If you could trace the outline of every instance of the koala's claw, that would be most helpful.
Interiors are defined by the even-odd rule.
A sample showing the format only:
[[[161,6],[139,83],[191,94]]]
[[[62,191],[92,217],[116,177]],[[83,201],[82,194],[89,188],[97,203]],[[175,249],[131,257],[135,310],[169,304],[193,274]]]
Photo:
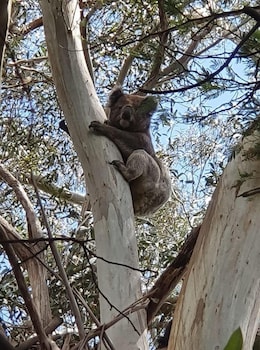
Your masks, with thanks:
[[[90,130],[92,127],[92,129],[96,130],[100,129],[98,128],[103,124],[98,121],[92,121],[89,126]]]
[[[117,160],[113,160],[113,161],[109,163],[115,167],[115,168],[119,168],[123,163],[121,161]]]

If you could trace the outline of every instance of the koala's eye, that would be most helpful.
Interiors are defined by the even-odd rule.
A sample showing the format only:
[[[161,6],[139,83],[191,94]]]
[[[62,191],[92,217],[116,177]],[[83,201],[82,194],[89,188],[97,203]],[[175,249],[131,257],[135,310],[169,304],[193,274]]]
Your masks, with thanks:
[[[123,103],[122,105],[118,105],[117,108],[118,110],[122,110],[123,106],[124,107]]]

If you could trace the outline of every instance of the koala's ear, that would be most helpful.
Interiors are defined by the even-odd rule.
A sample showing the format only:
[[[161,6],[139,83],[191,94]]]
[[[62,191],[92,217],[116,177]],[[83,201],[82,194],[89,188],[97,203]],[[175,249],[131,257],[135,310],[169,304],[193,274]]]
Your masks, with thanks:
[[[158,102],[153,96],[146,96],[142,101],[139,107],[138,108],[138,112],[144,114],[151,114],[156,110]]]
[[[109,98],[108,106],[110,107],[114,105],[120,97],[124,95],[122,88],[120,86],[116,86],[111,92]]]

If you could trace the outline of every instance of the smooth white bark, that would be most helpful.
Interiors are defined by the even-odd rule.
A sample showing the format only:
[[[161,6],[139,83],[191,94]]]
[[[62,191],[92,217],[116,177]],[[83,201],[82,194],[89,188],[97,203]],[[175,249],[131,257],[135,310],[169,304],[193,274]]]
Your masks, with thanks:
[[[223,350],[230,336],[240,326],[242,331],[244,340],[243,350],[248,350],[252,349],[260,318],[260,180],[260,165],[259,156],[248,159],[250,149],[254,150],[260,139],[260,134],[256,132],[243,140],[243,148],[227,166],[215,192],[203,222],[193,254],[174,316],[174,323],[172,328],[168,350],[180,350],[189,349],[199,350]]]
[[[95,223],[95,232],[97,251],[97,255],[117,264],[108,263],[101,260],[97,261],[98,282],[100,291],[101,322],[106,322],[141,296],[139,273],[129,268],[117,265],[122,263],[132,267],[138,267],[137,245],[135,235],[132,203],[129,188],[122,177],[107,163],[115,159],[120,159],[120,155],[115,146],[105,138],[92,134],[88,127],[92,120],[104,120],[105,115],[98,99],[84,59],[79,28],[79,13],[78,2],[74,0],[66,2],[57,0],[48,1],[42,0],[43,19],[50,62],[58,95],[75,148],[83,167]],[[114,326],[107,332],[111,339],[115,349],[147,349],[146,332],[146,316],[144,311],[138,311],[131,316],[134,327],[130,324],[128,319],[124,319]]]

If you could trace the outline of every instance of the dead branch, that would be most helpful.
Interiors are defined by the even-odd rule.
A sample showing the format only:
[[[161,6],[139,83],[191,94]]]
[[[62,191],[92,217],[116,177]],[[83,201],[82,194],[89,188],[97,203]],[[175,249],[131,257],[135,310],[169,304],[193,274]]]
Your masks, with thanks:
[[[164,33],[164,32],[168,32],[168,33],[176,31],[183,27],[187,26],[187,24],[193,23],[195,27],[196,26],[200,24],[204,24],[208,22],[211,22],[217,19],[221,18],[232,17],[240,15],[246,13],[244,14],[249,14],[249,9],[251,9],[251,15],[249,16],[253,17],[252,15],[253,11],[258,11],[260,10],[260,6],[257,6],[253,7],[246,7],[246,11],[244,8],[238,10],[230,11],[226,11],[219,13],[213,13],[207,16],[203,17],[189,18],[185,21],[180,24],[176,25],[172,27],[168,27],[167,29],[153,33],[148,34],[138,38],[134,38],[133,40],[129,40],[123,44],[117,45],[119,48],[127,46],[134,43],[152,38]]]
[[[171,79],[171,75],[170,77],[169,74],[180,73],[180,67],[182,72],[186,69],[189,62],[194,56],[194,54],[193,54],[195,50],[198,46],[202,38],[203,38],[208,34],[211,29],[211,27],[205,27],[204,29],[199,31],[192,39],[190,44],[187,49],[183,54],[181,58],[175,61],[165,68],[159,73],[158,79],[161,83],[170,79]],[[166,77],[163,79],[161,78]]]
[[[147,298],[142,297],[142,298],[138,300],[120,313],[120,314],[113,318],[110,322],[106,323],[103,324],[88,333],[83,341],[84,342],[88,341],[93,338],[100,335],[101,332],[111,327],[125,317],[127,317],[133,313],[146,308],[147,304]],[[81,343],[80,341],[73,349],[74,350],[78,349],[80,347]]]
[[[159,78],[159,74],[164,57],[165,50],[169,32],[167,30],[168,26],[168,22],[166,14],[164,10],[164,0],[158,0],[159,15],[160,21],[160,26],[161,30],[159,34],[159,43],[158,47],[154,56],[153,65],[152,69],[151,70],[150,75],[147,80],[144,84],[144,89],[150,89],[153,85],[154,87]]]
[[[58,327],[63,323],[62,319],[56,316],[44,330],[47,335],[50,334]],[[24,350],[29,349],[39,340],[38,336],[33,336],[35,337],[30,338],[15,348],[15,350]]]
[[[222,70],[228,66],[231,61],[236,55],[244,44],[250,37],[258,28],[260,26],[260,22],[259,22],[246,34],[225,62],[214,72],[208,75],[207,78],[203,79],[196,83],[188,86],[176,89],[175,89],[160,91],[149,90],[140,88],[140,91],[145,93],[156,94],[164,94],[180,92],[186,91],[196,87],[198,87],[208,82],[212,81],[213,78],[219,74]]]
[[[39,17],[28,24],[24,26],[24,27],[21,31],[22,34],[25,35],[34,30],[42,26],[43,24],[43,22],[42,17]]]
[[[2,0],[0,3],[0,86],[1,84],[2,70],[3,64],[3,60],[5,51],[7,32],[8,34],[8,29],[10,21],[10,16],[11,12],[12,2],[11,0]]]
[[[4,334],[2,334],[1,330],[0,332],[0,348],[4,350],[16,350],[9,341]]]
[[[22,239],[22,238],[14,228],[14,227],[7,222],[4,218],[0,216],[0,224],[4,229],[7,235],[8,239],[6,239],[7,243],[11,244],[14,242],[18,242],[18,243],[14,245],[14,249],[17,255],[21,261],[25,261],[31,258],[37,254],[37,249],[36,251],[35,247],[30,247],[30,245]]]
[[[83,51],[85,59],[93,84],[95,84],[95,79],[92,61],[90,54],[89,45],[87,37],[87,27],[88,23],[87,20],[88,16],[84,18],[84,13],[82,10],[81,15],[81,21],[80,30],[81,34]]]
[[[0,164],[0,177],[2,177],[5,181],[14,191],[16,195],[18,200],[22,205],[26,213],[28,228],[29,237],[32,238],[37,237],[41,237],[42,235],[40,224],[35,214],[34,209],[27,195],[19,181],[7,170],[3,164]]]
[[[35,303],[43,322],[44,326],[47,325],[52,317],[50,307],[48,286],[46,285],[47,273],[41,262],[45,260],[44,254],[45,244],[41,242],[38,242],[33,249],[28,247],[23,247],[21,252],[16,255],[20,257],[22,253],[27,257],[26,264],[34,298]],[[28,196],[19,181],[7,170],[3,164],[0,164],[0,175],[14,191],[18,200],[22,205],[26,213],[28,229],[28,234],[29,238],[42,238],[42,232],[40,224]],[[7,229],[6,233],[8,238],[13,237],[18,238],[13,228],[2,221],[3,224]],[[36,256],[37,253],[39,259],[29,259],[33,256]],[[13,249],[17,251],[19,246]]]
[[[36,183],[32,176],[32,181],[34,186],[37,198],[38,199],[41,210],[42,216],[50,241],[50,246],[62,280],[66,289],[67,294],[69,298],[72,312],[74,314],[76,323],[78,328],[80,338],[82,339],[85,337],[85,333],[84,326],[80,313],[79,308],[76,301],[71,287],[65,270],[63,265],[57,248],[53,239],[52,231],[51,230],[49,224],[40,196]]]
[[[149,297],[150,301],[147,307],[147,321],[149,325],[159,310],[161,306],[169,294],[178,283],[184,275],[196,242],[200,231],[200,226],[199,226],[192,229],[189,235],[181,248],[179,253],[173,261],[165,270],[160,276],[157,280],[152,288],[149,292]]]
[[[49,340],[44,331],[44,329],[41,321],[40,316],[36,307],[34,301],[31,297],[28,291],[28,287],[26,283],[14,250],[10,244],[4,243],[4,240],[8,238],[8,236],[5,231],[4,227],[0,226],[0,235],[2,240],[2,244],[8,257],[10,263],[12,267],[19,289],[22,296],[31,319],[35,330],[38,336],[43,349],[50,350],[51,346]]]
[[[75,294],[82,304],[86,309],[90,317],[96,325],[97,327],[101,327],[102,326],[100,322],[96,317],[92,311],[90,307],[85,301],[81,294],[74,288],[73,289],[74,294]],[[105,331],[106,330],[103,330],[103,334],[102,336],[106,342],[109,346],[111,350],[115,350],[114,349],[113,345],[111,341],[107,335]]]
[[[44,178],[40,176],[33,175],[34,180],[38,188],[39,189],[44,192],[56,197],[74,204],[82,205],[85,203],[89,203],[89,196],[87,193],[85,196],[78,193],[72,192],[69,190],[63,187],[56,186],[55,184],[51,183]],[[32,178],[32,177],[28,177],[27,179],[29,183],[29,184],[33,185]]]
[[[128,316],[132,313],[144,308],[147,310],[148,325],[154,317],[169,294],[183,276],[185,272],[198,236],[200,229],[200,225],[192,230],[182,247],[178,255],[170,265],[166,269],[155,283],[154,287],[145,295],[134,303],[124,310],[117,316],[114,319],[107,323],[99,326],[87,334],[85,340],[89,340],[100,334],[102,330],[104,331],[113,325],[118,322],[124,317]],[[77,349],[79,344],[74,348]]]
[[[255,8],[247,6],[245,6],[243,10],[244,10],[244,13],[248,15],[254,19],[258,22],[260,22],[260,8],[259,6]]]

